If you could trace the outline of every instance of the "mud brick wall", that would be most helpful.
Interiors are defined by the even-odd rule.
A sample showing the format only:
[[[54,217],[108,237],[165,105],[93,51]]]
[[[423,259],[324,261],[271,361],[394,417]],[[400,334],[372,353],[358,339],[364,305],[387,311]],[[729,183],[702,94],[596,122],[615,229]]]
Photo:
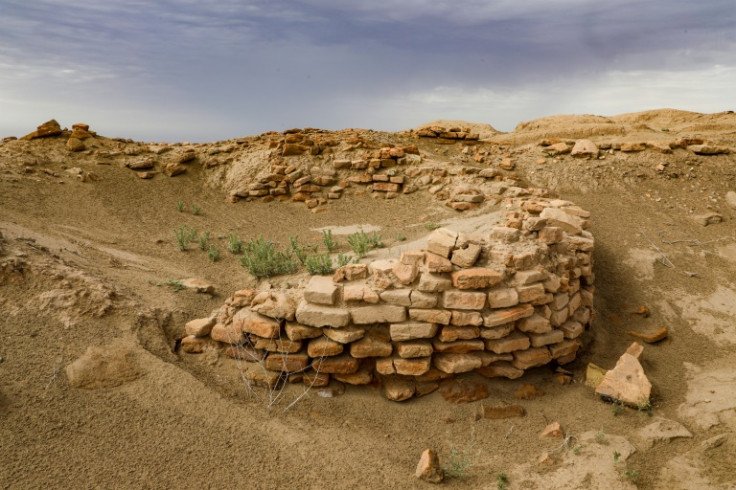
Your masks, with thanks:
[[[295,289],[244,290],[236,292],[213,317],[194,320],[185,325],[189,337],[182,340],[183,351],[193,353],[220,348],[227,356],[247,361],[245,377],[270,386],[286,378],[313,386],[324,386],[332,379],[358,386],[380,380],[389,399],[399,400],[432,392],[441,379],[472,371],[490,378],[519,378],[526,370],[550,363],[565,364],[574,360],[581,344],[579,337],[591,323],[594,287],[593,260],[594,238],[586,230],[588,213],[570,202],[537,197],[512,199],[501,223],[484,236],[469,236],[443,228],[433,231],[427,238],[425,248],[405,250],[399,257],[340,267],[333,276],[312,276]]]

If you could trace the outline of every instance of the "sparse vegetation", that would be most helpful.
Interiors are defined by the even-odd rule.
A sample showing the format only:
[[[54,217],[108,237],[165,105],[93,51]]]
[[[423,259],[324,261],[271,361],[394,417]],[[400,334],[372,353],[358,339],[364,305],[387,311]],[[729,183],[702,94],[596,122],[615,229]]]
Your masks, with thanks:
[[[331,253],[340,245],[334,240],[332,232],[330,229],[322,230],[322,240],[329,253]]]
[[[500,490],[506,490],[508,487],[508,479],[507,475],[503,472],[499,472],[496,476],[497,484],[497,489]]]
[[[595,434],[595,441],[599,444],[607,444],[607,436],[602,430]]]
[[[182,290],[186,288],[184,287],[180,280],[174,280],[168,279],[166,280],[165,280],[164,284],[173,288],[174,292],[177,292]]]
[[[441,225],[437,223],[431,222],[429,223],[425,223],[424,226],[426,230],[432,231],[441,227]]]
[[[199,249],[203,251],[207,250],[210,236],[210,233],[211,232],[207,231],[200,235],[198,239],[199,243]]]
[[[207,252],[208,258],[213,263],[219,260],[220,255],[220,251],[216,248],[214,244],[210,244]]]
[[[450,452],[446,459],[447,463],[443,465],[443,470],[448,476],[460,478],[468,476],[468,470],[472,465],[472,464],[466,452],[461,453],[457,448],[452,447]]]
[[[639,477],[639,473],[637,470],[633,470],[628,468],[626,468],[623,473],[623,477],[627,479],[633,483],[637,482]]]
[[[233,233],[229,233],[227,236],[228,242],[227,249],[230,253],[235,254],[239,254],[243,252],[243,244],[242,240],[237,235]]]
[[[253,275],[259,278],[285,274],[295,273],[299,266],[298,260],[293,259],[293,253],[290,249],[288,252],[277,251],[273,242],[265,240],[262,235],[257,238],[252,240],[244,246],[244,256],[241,260],[241,265],[245,268]]]
[[[304,266],[306,263],[307,257],[307,253],[306,248],[300,245],[298,241],[300,236],[296,235],[294,236],[290,236],[289,239],[291,250],[297,258],[299,260],[300,264]]]
[[[197,232],[196,228],[190,228],[186,225],[181,225],[183,226],[173,231],[176,237],[178,247],[180,251],[186,251],[190,243],[195,240],[197,236]]]
[[[365,257],[369,250],[368,238],[364,231],[360,229],[360,231],[352,234],[347,237],[348,244],[349,244],[352,250],[356,255],[358,259]]]
[[[191,204],[192,214],[195,215],[199,215],[201,210],[199,207],[194,204]]]
[[[370,249],[381,248],[386,247],[382,240],[382,236],[373,231],[371,234],[367,236],[368,244]]]
[[[616,464],[619,462],[621,454],[617,451],[614,451],[613,454],[614,464]]]
[[[184,208],[184,202],[182,201],[177,201],[176,204],[177,209],[179,212],[183,212]]]
[[[407,241],[406,240],[406,235],[405,237],[402,233],[398,233],[396,237],[396,241],[399,242]]]
[[[579,455],[581,450],[582,450],[583,446],[581,445],[576,445],[573,449],[573,454],[578,455]]]
[[[624,408],[623,404],[619,403],[613,403],[611,407],[612,415],[617,416],[624,412]]]
[[[305,265],[309,274],[312,275],[325,275],[332,272],[332,263],[329,253],[324,254],[310,255],[306,260]]]
[[[346,255],[341,252],[340,252],[337,257],[337,264],[338,268],[346,265],[352,262],[354,258],[349,255]]]

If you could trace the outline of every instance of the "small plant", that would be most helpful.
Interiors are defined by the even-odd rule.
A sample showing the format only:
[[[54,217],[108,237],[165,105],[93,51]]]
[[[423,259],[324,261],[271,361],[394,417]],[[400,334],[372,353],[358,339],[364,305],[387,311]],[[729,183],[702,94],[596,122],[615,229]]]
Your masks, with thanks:
[[[353,251],[359,259],[364,257],[370,249],[369,244],[368,237],[364,231],[360,229],[360,231],[352,234],[347,237],[347,240]]]
[[[670,129],[666,128],[662,128],[661,131],[664,132],[670,132]]]
[[[447,459],[448,461],[443,467],[444,472],[448,475],[454,477],[464,477],[468,475],[468,468],[472,465],[466,453],[461,454],[456,447],[452,447]]]
[[[284,274],[291,274],[297,271],[299,265],[298,261],[293,259],[293,254],[291,250],[286,253],[281,251],[277,251],[273,242],[265,240],[262,235],[256,239],[251,239],[249,243],[245,245],[244,250],[245,255],[241,260],[241,265],[257,278],[267,277]]]
[[[635,483],[638,481],[639,473],[637,470],[633,470],[628,468],[627,467],[623,473],[624,477],[629,480],[633,483]]]
[[[179,212],[183,212],[184,208],[184,202],[182,201],[177,201],[176,204],[177,209]]]
[[[204,251],[207,250],[208,240],[209,242],[210,233],[211,232],[207,231],[202,235],[200,235],[198,239],[199,241],[199,246],[200,250]]]
[[[595,436],[595,441],[599,444],[603,444],[607,443],[607,437],[605,433],[601,431],[599,431]]]
[[[196,228],[190,228],[186,225],[179,228],[174,230],[177,242],[178,247],[180,251],[186,251],[189,245],[197,236],[197,232]]]
[[[621,455],[622,454],[617,451],[614,451],[613,454],[614,464],[616,464],[619,462]]]
[[[231,253],[236,255],[242,253],[244,249],[242,240],[237,235],[233,233],[229,233],[227,236],[228,241],[227,250]]]
[[[215,262],[219,259],[220,253],[220,251],[216,248],[214,244],[210,244],[207,252],[208,258],[211,262]]]
[[[307,258],[307,253],[306,248],[302,246],[298,243],[299,238],[298,234],[294,236],[290,236],[289,240],[292,253],[296,256],[299,261],[301,265],[305,265]]]
[[[307,258],[305,265],[309,274],[312,275],[324,275],[332,273],[332,262],[328,253],[322,254],[312,255]]]
[[[507,475],[503,472],[499,472],[496,476],[497,484],[497,489],[500,490],[506,490],[508,487],[508,479]]]
[[[573,448],[573,452],[575,455],[579,455],[581,450],[582,450],[583,445],[577,445]]]
[[[623,404],[619,403],[614,403],[611,408],[612,413],[614,417],[620,415],[624,410]]]
[[[322,240],[329,253],[331,253],[338,247],[338,243],[333,238],[332,230],[328,229],[322,231]]]
[[[637,409],[639,413],[645,414],[649,416],[650,418],[652,415],[652,405],[650,400],[646,399],[642,399],[637,405]]]
[[[370,249],[381,248],[385,247],[385,245],[382,241],[382,239],[381,235],[376,233],[377,232],[372,232],[371,235],[367,236],[368,244]]]
[[[406,235],[405,237],[402,233],[398,233],[396,237],[396,241],[399,242],[407,241],[406,240]]]
[[[425,223],[424,226],[426,230],[432,231],[437,229],[441,227],[441,225],[437,223],[431,222],[433,223]]]
[[[199,207],[194,204],[191,204],[192,212],[193,215],[199,215],[201,210]]]
[[[167,279],[164,284],[173,288],[174,292],[177,292],[182,290],[186,288],[185,287],[179,280],[175,280]]]
[[[350,255],[346,255],[341,252],[339,254],[338,252],[337,260],[338,268],[347,265],[353,261],[353,259]]]

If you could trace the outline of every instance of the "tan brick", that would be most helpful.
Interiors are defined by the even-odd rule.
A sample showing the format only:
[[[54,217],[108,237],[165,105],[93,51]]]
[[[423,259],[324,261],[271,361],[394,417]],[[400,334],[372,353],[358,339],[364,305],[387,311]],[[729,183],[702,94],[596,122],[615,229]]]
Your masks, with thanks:
[[[532,348],[525,350],[521,350],[513,352],[514,358],[512,365],[517,368],[524,370],[549,363],[552,359],[549,350],[545,347],[541,347],[539,348]]]
[[[365,329],[352,326],[338,329],[325,328],[323,332],[325,336],[334,341],[343,344],[347,344],[360,339],[365,335]]]
[[[331,306],[334,305],[338,298],[339,289],[337,284],[334,283],[331,277],[321,276],[316,275],[311,277],[303,293],[304,298],[311,303]]]
[[[264,360],[267,354],[264,350],[256,349],[251,344],[247,344],[243,345],[231,345],[225,348],[224,353],[226,356],[234,359],[243,360],[249,362],[259,362]]]
[[[319,360],[315,359],[313,362],[313,367],[320,372],[330,374],[350,374],[355,373],[359,370],[360,366],[359,360],[346,354],[332,357],[325,357]]]
[[[302,378],[302,382],[306,385],[312,387],[323,387],[328,385],[330,381],[330,375],[325,373],[319,373],[311,370],[304,373]]]
[[[192,335],[196,337],[204,337],[209,336],[213,326],[215,325],[215,317],[209,318],[202,318],[189,321],[185,325],[185,330],[188,335]]]
[[[423,292],[439,292],[447,290],[452,287],[452,282],[450,278],[443,276],[426,272],[428,273],[422,273],[419,278],[419,282],[416,287],[417,290]]]
[[[556,275],[552,274],[543,282],[545,289],[548,293],[555,293],[560,290],[561,282],[560,277]]]
[[[431,357],[425,357],[421,358],[393,358],[393,364],[397,374],[412,376],[420,376],[425,374],[431,369]]]
[[[219,349],[221,344],[209,337],[197,337],[190,335],[182,339],[180,345],[183,352],[191,354],[196,354]]]
[[[409,251],[402,252],[400,260],[401,263],[409,265],[414,265],[418,267],[424,263],[425,257],[425,252],[420,250],[407,250]]]
[[[305,353],[294,353],[290,354],[272,353],[268,355],[265,361],[266,369],[273,371],[292,372],[299,372],[305,370],[309,364],[309,356]]]
[[[540,218],[543,218],[547,220],[548,225],[557,227],[570,234],[577,235],[582,232],[582,220],[579,218],[571,215],[558,208],[553,208],[547,207],[540,214]]]
[[[553,295],[550,293],[546,293],[541,296],[530,302],[531,305],[537,306],[542,305],[546,305],[552,302],[553,300]]]
[[[512,322],[507,324],[501,325],[494,327],[484,327],[480,329],[480,337],[484,339],[492,340],[502,338],[508,335],[515,330],[515,323]]]
[[[442,329],[438,338],[442,342],[452,342],[458,340],[464,340],[475,339],[480,336],[480,329],[477,327],[453,326],[444,326]]]
[[[432,273],[437,273],[452,272],[453,266],[450,260],[444,257],[434,254],[430,252],[426,252],[426,260],[427,270]]]
[[[509,353],[499,354],[487,351],[482,351],[474,353],[481,358],[483,368],[484,367],[496,363],[505,361],[509,362],[513,360],[513,355]]]
[[[527,303],[533,301],[538,298],[545,294],[545,290],[543,284],[539,283],[526,286],[517,287],[517,291],[519,295],[519,301],[522,303]]]
[[[233,326],[240,328],[243,332],[251,333],[260,337],[269,338],[278,336],[280,331],[280,323],[276,320],[246,309],[242,309],[233,316]]]
[[[412,306],[410,298],[412,291],[411,289],[394,289],[392,290],[387,290],[380,293],[380,299],[385,302],[392,305],[405,306]]]
[[[460,353],[467,353],[473,351],[482,351],[485,347],[483,339],[460,340],[451,342],[442,342],[436,339],[432,342],[435,352]]]
[[[565,323],[569,317],[569,310],[566,306],[562,309],[557,311],[553,311],[550,317],[550,321],[553,326],[558,327]]]
[[[529,336],[531,343],[531,347],[542,347],[547,345],[554,344],[560,342],[564,340],[564,334],[562,330],[554,330],[544,333],[530,333]]]
[[[239,344],[245,342],[245,336],[241,328],[233,324],[228,326],[217,324],[211,329],[210,336],[211,338],[216,341],[232,344]]]
[[[505,337],[498,339],[485,341],[485,349],[498,354],[502,354],[527,349],[531,346],[529,337],[520,332],[515,331]]]
[[[308,355],[313,358],[316,358],[326,356],[335,356],[341,354],[344,349],[343,345],[325,337],[320,337],[309,341],[307,348]]]
[[[486,294],[481,292],[469,292],[463,291],[451,290],[443,292],[443,305],[445,308],[466,310],[480,310],[484,308],[486,301]]]
[[[434,350],[430,341],[426,340],[414,340],[412,341],[400,342],[396,344],[396,351],[400,358],[414,358],[431,356]]]
[[[535,313],[534,315],[523,319],[518,322],[517,325],[518,330],[527,333],[543,333],[551,331],[552,327],[549,320],[540,315]]]
[[[482,362],[479,356],[472,354],[441,353],[434,356],[433,363],[436,368],[446,373],[460,373],[472,371],[481,367],[482,366]]]
[[[570,299],[568,294],[564,292],[560,293],[554,295],[553,302],[549,306],[554,310],[560,310],[568,305]]]
[[[410,294],[411,308],[433,308],[437,305],[438,299],[437,294],[429,293],[413,290],[412,290]]]
[[[515,288],[500,288],[488,292],[488,296],[489,306],[492,308],[505,308],[514,306],[519,303],[519,295]]]
[[[519,378],[523,375],[524,371],[515,367],[509,362],[498,362],[476,370],[476,372],[486,377],[491,378],[504,377],[510,379],[515,379]]]
[[[397,341],[401,341],[417,339],[433,338],[436,334],[438,328],[436,324],[421,322],[406,322],[408,323],[391,324],[390,329],[390,335],[392,340]]]
[[[373,187],[373,191],[390,192],[398,192],[401,188],[400,184],[387,182],[374,182]]]
[[[350,355],[356,358],[379,357],[386,357],[391,355],[393,351],[393,347],[391,343],[377,339],[369,335],[349,345],[350,347]]]
[[[450,323],[455,326],[479,326],[483,324],[483,320],[482,316],[479,312],[471,311],[459,311],[455,310],[457,311],[452,311],[452,314]]]
[[[539,241],[549,245],[561,242],[564,238],[564,233],[562,229],[558,227],[552,226],[547,226],[539,231],[538,236]]]
[[[495,310],[483,315],[484,319],[484,326],[489,327],[498,326],[531,316],[536,312],[532,305],[525,304],[510,308],[498,310]]]
[[[469,243],[466,247],[457,249],[452,252],[451,262],[457,266],[466,268],[474,265],[480,254],[481,248],[478,244]]]
[[[594,285],[587,288],[580,290],[581,298],[581,305],[593,308],[593,303]]]
[[[454,272],[451,275],[453,286],[459,289],[483,289],[495,286],[503,280],[503,273],[493,269],[478,267],[474,268],[465,269]]]
[[[549,352],[552,358],[556,359],[570,355],[575,355],[575,354],[580,346],[580,342],[577,340],[565,340],[558,343],[549,346]]]
[[[383,358],[377,358],[375,361],[375,368],[378,373],[382,375],[388,375],[395,374],[396,370],[393,362],[395,358],[389,357]]]
[[[285,332],[287,337],[292,340],[301,340],[315,338],[322,335],[322,329],[303,325],[293,322],[286,322],[285,327]]]
[[[342,308],[335,308],[311,304],[303,300],[297,309],[296,316],[297,321],[302,324],[315,327],[332,327],[337,328],[347,326],[349,322],[350,318],[348,311]]]
[[[446,258],[449,258],[451,253],[455,246],[458,237],[458,233],[444,228],[440,228],[433,231],[429,236],[427,242],[427,250],[431,252]]]
[[[409,319],[419,322],[425,322],[446,325],[450,324],[451,316],[451,312],[446,310],[430,309],[409,309]]]
[[[251,339],[252,347],[270,352],[289,353],[295,353],[302,349],[302,342],[289,340],[288,338],[280,339],[263,338],[253,335],[252,334]]]
[[[573,316],[573,320],[578,322],[585,326],[590,322],[591,318],[591,309],[587,307],[582,307],[577,310]]]
[[[491,241],[499,241],[505,243],[510,243],[517,242],[520,236],[520,232],[518,229],[509,227],[494,227],[491,231],[489,237]]]
[[[333,282],[351,281],[366,278],[368,274],[368,269],[366,264],[348,264],[337,269],[333,276]]]
[[[347,384],[354,385],[365,385],[370,384],[373,380],[373,374],[371,369],[367,366],[362,365],[357,372],[348,374],[335,373],[331,376],[336,380]]]
[[[359,325],[363,324],[392,323],[403,322],[406,318],[406,308],[395,305],[380,304],[379,305],[352,307],[349,310],[353,323]]]
[[[392,271],[394,275],[398,280],[401,284],[407,285],[411,284],[416,278],[418,274],[418,268],[414,265],[409,265],[398,262],[393,268]]]
[[[570,299],[569,304],[568,302],[568,307],[570,315],[574,314],[575,311],[581,306],[582,302],[581,294],[579,293],[575,293]]]

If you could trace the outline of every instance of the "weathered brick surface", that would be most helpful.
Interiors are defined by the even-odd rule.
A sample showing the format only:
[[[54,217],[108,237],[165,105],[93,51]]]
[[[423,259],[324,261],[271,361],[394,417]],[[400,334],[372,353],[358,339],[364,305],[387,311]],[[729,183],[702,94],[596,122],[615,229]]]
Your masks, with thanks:
[[[495,286],[503,280],[503,273],[493,269],[476,267],[476,268],[465,269],[451,273],[452,283],[455,288],[462,289],[482,289]]]
[[[470,310],[479,310],[483,309],[486,303],[486,293],[480,292],[472,292],[451,290],[444,292],[442,302],[444,307],[449,309]]]
[[[401,341],[419,339],[426,339],[433,338],[436,334],[438,328],[437,324],[425,322],[413,321],[415,322],[410,322],[395,324],[391,324],[390,329],[390,335],[392,340],[397,341]]]

